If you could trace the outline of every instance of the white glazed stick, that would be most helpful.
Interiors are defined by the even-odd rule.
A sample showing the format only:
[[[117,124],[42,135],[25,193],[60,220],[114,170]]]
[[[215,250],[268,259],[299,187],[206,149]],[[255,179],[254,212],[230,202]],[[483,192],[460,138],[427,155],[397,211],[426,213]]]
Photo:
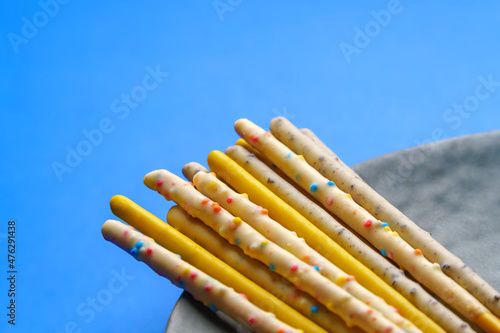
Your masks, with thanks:
[[[192,216],[198,218],[213,229],[232,244],[239,246],[247,255],[260,261],[268,266],[272,270],[289,280],[297,287],[315,298],[329,310],[337,314],[345,321],[348,326],[357,326],[368,332],[380,331],[403,332],[400,328],[390,321],[377,311],[352,296],[344,290],[324,277],[316,270],[266,238],[252,228],[238,217],[235,217],[220,207],[218,203],[212,201],[194,189],[194,187],[173,174],[165,170],[158,170],[149,173],[145,176],[144,183],[150,188],[163,195],[168,200],[173,200]]]
[[[415,248],[419,248],[430,261],[439,263],[444,273],[448,275],[472,294],[496,315],[500,317],[500,293],[485,281],[459,258],[453,254],[438,242],[426,231],[422,229],[368,185],[331,150],[309,130],[299,130],[290,122],[284,118],[280,117],[271,120],[271,133],[297,154],[303,155],[308,162],[312,166],[326,177],[334,181],[340,189],[350,194],[355,201],[366,209],[375,217],[388,223],[391,228],[399,233],[403,239]]]
[[[156,244],[153,240],[121,222],[113,220],[107,220],[102,228],[102,233],[105,239],[115,244],[138,259],[144,262],[160,275],[169,279],[174,284],[192,294],[195,299],[201,301],[213,311],[220,310],[243,325],[259,332],[275,333],[280,332],[298,333],[302,331],[293,328],[278,320],[273,314],[265,312],[248,301],[244,295],[236,293],[233,289],[224,285],[183,260],[175,254]]]
[[[214,173],[199,172],[194,176],[193,181],[198,190],[212,200],[220,203],[223,208],[232,214],[241,218],[262,235],[279,246],[313,267],[325,277],[338,285],[350,294],[378,311],[401,328],[409,332],[421,332],[406,319],[402,317],[394,307],[390,306],[381,298],[373,294],[357,282],[355,277],[348,275],[307,245],[303,238],[299,238],[295,232],[290,231],[274,220],[270,218],[266,209],[254,204],[246,197],[240,195],[218,180]]]
[[[256,156],[240,146],[230,146],[225,153],[258,180],[324,232],[356,258],[382,278],[386,282],[392,286],[448,332],[474,332],[469,325],[433,297],[417,283],[410,279],[400,270],[343,226],[321,207],[303,195],[265,164],[259,160]]]
[[[392,259],[416,278],[421,283],[470,320],[476,323],[482,328],[489,332],[500,330],[500,319],[496,317],[464,289],[441,271],[439,264],[432,263],[424,257],[419,249],[414,249],[395,232],[390,229],[387,223],[376,220],[369,212],[352,200],[351,196],[338,188],[333,181],[328,180],[307,163],[303,156],[296,154],[269,133],[246,119],[240,119],[235,124],[235,128],[239,135],[268,158],[284,172],[289,177],[297,182],[303,189],[307,190],[330,211],[340,218],[366,239],[386,256]]]

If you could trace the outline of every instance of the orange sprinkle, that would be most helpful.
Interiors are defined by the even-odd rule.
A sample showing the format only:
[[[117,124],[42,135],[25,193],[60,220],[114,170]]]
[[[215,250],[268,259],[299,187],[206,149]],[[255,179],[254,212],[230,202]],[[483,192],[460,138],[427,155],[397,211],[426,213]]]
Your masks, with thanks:
[[[202,201],[202,204],[206,204],[210,201],[209,200],[208,198],[204,198]]]
[[[422,255],[422,251],[419,249],[415,249],[414,252],[416,255]]]
[[[261,213],[267,215],[268,214],[268,210],[267,209],[263,209],[262,208]]]
[[[212,206],[215,213],[218,213],[221,209],[220,205],[216,202],[215,202],[211,204],[213,205]]]

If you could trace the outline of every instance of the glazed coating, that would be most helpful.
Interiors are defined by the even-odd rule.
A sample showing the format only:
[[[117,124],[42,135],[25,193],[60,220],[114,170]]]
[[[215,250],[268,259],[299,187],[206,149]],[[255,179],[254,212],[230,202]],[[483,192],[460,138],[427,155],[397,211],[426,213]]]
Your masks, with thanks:
[[[385,331],[396,332],[404,332],[377,311],[350,295],[344,290],[324,277],[317,271],[274,243],[270,241],[252,228],[238,217],[235,217],[220,207],[218,203],[212,201],[197,191],[189,184],[166,170],[157,170],[147,174],[144,181],[147,186],[163,195],[168,200],[173,200],[192,216],[200,219],[232,244],[239,246],[247,255],[260,261],[282,276],[286,278],[298,288],[306,292],[315,298],[329,310],[339,315],[349,326],[353,325],[361,328],[367,332],[381,332]]]
[[[179,254],[187,262],[240,293],[245,294],[252,303],[262,308],[271,309],[277,318],[291,326],[301,329],[305,332],[326,333],[326,331],[256,284],[245,277],[178,231],[128,198],[117,194],[110,200],[110,206],[113,214],[146,235],[153,235],[157,243],[169,251]]]
[[[296,233],[287,229],[274,220],[270,218],[268,210],[251,202],[248,197],[240,195],[218,180],[214,173],[198,172],[194,177],[193,182],[199,191],[214,201],[219,202],[222,207],[232,214],[241,218],[262,235],[318,271],[322,275],[339,286],[350,294],[379,312],[398,326],[408,332],[421,332],[417,328],[399,314],[397,309],[388,305],[382,298],[376,296],[359,284],[353,276],[348,275],[307,245],[303,238],[299,238]]]
[[[181,232],[195,241],[203,247],[236,270],[310,319],[330,332],[349,333],[358,333],[362,331],[355,327],[348,328],[342,320],[336,315],[329,311],[322,305],[309,295],[295,288],[290,282],[269,269],[269,268],[260,262],[245,255],[241,249],[236,246],[229,243],[201,221],[192,217],[188,214],[180,207],[176,205],[171,208],[167,215],[167,219],[168,223]]]
[[[388,223],[391,228],[399,233],[403,239],[415,248],[419,248],[430,261],[439,263],[444,273],[448,275],[472,294],[496,315],[500,317],[500,293],[485,281],[460,259],[449,251],[432,237],[428,232],[422,229],[363,181],[355,172],[344,163],[310,131],[297,129],[293,124],[284,118],[280,117],[271,120],[271,133],[296,153],[304,156],[308,163],[325,176],[337,183],[338,187],[344,191],[351,194],[353,199],[367,210],[375,217]]]
[[[236,293],[233,289],[226,286],[183,260],[178,256],[155,243],[152,239],[136,231],[132,228],[118,221],[108,219],[102,227],[102,233],[105,239],[115,244],[139,260],[144,262],[160,275],[168,279],[175,285],[191,293],[195,299],[201,301],[213,311],[220,310],[243,325],[258,332],[275,333],[298,333],[302,331],[291,327],[280,321],[271,313],[263,311],[250,302],[245,295]]]
[[[226,154],[258,180],[324,232],[351,254],[397,290],[443,328],[450,332],[474,332],[469,325],[433,297],[417,283],[406,277],[404,273],[384,258],[377,252],[367,245],[349,230],[342,225],[321,207],[304,196],[286,181],[278,175],[264,163],[259,160],[256,156],[240,146],[233,146],[226,149]]]
[[[399,236],[397,232],[391,230],[387,223],[375,219],[370,213],[353,201],[351,196],[338,188],[333,181],[328,180],[307,163],[303,156],[296,154],[270,134],[246,119],[240,119],[235,124],[236,132],[256,149],[266,156],[286,174],[297,182],[303,189],[307,190],[330,211],[341,219],[366,239],[386,256],[392,259],[405,269],[421,283],[439,296],[463,315],[488,332],[500,331],[500,319],[492,315],[484,306],[453,280],[442,272],[439,264],[433,264],[424,257],[419,249],[414,249]]]

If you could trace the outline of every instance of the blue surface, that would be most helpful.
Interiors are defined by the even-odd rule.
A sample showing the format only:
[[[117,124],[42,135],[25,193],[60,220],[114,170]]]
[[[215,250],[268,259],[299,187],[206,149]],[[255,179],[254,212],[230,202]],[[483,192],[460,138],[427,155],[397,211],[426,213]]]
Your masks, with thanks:
[[[427,141],[498,129],[500,122],[500,50],[498,43],[500,4],[494,1],[482,2],[481,6],[463,1],[436,4],[431,1],[330,2],[250,1],[229,0],[197,2],[92,2],[70,1],[55,8],[53,0],[5,4],[0,23],[1,28],[3,116],[1,127],[0,259],[0,306],[6,314],[1,314],[0,332],[88,332],[125,331],[162,332],[177,298],[181,291],[102,238],[99,227],[112,215],[107,204],[114,194],[124,194],[164,220],[170,204],[142,184],[144,173],[163,167],[179,174],[183,164],[192,161],[204,162],[212,149],[223,150],[238,138],[231,126],[236,119],[246,117],[267,129],[270,119],[280,114],[288,117],[299,127],[310,127],[349,165]],[[7,324],[7,221],[17,220],[16,327]],[[88,156],[68,158],[68,151],[79,150]],[[454,104],[464,104],[473,111],[458,111]],[[94,136],[90,145],[84,133]]]

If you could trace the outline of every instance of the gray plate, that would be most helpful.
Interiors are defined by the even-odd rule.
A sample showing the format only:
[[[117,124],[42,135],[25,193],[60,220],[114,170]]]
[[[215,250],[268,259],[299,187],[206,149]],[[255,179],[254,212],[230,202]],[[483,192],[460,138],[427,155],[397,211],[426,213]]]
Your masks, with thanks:
[[[496,289],[500,290],[500,204],[500,130],[486,133],[471,135],[419,146],[378,157],[353,166],[353,169],[377,191],[424,229],[430,232],[434,238],[463,260]],[[247,330],[237,326],[233,322],[210,311],[186,293],[183,293],[172,312],[166,329],[166,333],[205,332],[247,332]]]

